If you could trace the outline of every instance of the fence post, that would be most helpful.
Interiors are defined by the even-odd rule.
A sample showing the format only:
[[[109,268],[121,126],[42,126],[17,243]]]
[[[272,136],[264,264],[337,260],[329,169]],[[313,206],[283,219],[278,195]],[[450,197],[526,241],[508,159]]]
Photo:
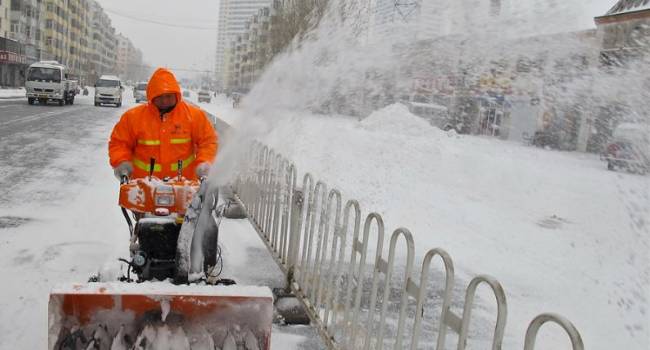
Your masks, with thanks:
[[[537,334],[542,325],[548,322],[553,322],[562,327],[568,335],[572,345],[572,350],[584,350],[584,345],[580,334],[574,325],[566,318],[560,315],[552,313],[546,313],[539,315],[530,323],[525,336],[524,350],[533,350],[535,346]]]
[[[292,195],[289,241],[287,264],[287,289],[291,289],[291,285],[294,281],[295,265],[298,258],[300,239],[300,234],[302,230],[302,215],[304,199],[303,191],[296,188],[294,188]]]

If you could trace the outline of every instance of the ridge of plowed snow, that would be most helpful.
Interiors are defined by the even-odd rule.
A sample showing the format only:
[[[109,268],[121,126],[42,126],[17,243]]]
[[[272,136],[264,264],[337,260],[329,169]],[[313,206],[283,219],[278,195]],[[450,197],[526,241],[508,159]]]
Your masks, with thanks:
[[[396,134],[406,136],[425,136],[434,133],[442,132],[438,129],[432,126],[425,120],[411,113],[406,106],[400,103],[396,103],[374,112],[369,116],[361,121],[359,125],[363,128],[370,131],[378,131]]]

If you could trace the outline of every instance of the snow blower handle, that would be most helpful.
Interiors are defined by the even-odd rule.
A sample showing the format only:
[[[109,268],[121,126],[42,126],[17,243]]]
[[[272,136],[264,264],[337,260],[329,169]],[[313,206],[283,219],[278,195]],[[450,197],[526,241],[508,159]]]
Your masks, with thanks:
[[[149,179],[150,181],[152,177],[154,172],[155,167],[156,159],[152,157],[151,159],[150,157],[149,172]]]
[[[120,208],[129,228],[130,236],[132,237],[134,232],[134,228],[133,223],[127,211],[124,207]],[[129,178],[128,176],[124,174],[120,176],[120,185],[124,185],[129,183]]]

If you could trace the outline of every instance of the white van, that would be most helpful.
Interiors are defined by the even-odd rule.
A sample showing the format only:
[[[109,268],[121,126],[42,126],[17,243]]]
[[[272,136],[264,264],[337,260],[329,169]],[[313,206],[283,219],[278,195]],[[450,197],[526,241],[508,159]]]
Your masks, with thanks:
[[[146,90],[147,88],[147,82],[139,82],[137,83],[136,83],[133,89],[134,96],[136,103],[142,102],[146,102],[147,100]]]
[[[95,85],[95,96],[94,98],[95,106],[99,106],[102,104],[113,104],[117,106],[117,107],[121,107],[122,103],[122,93],[124,88],[121,81],[119,77],[115,76],[107,75],[103,75],[98,80]]]
[[[31,64],[28,68],[25,85],[26,92],[26,96],[30,105],[37,101],[41,104],[45,104],[49,101],[57,101],[61,106],[65,104],[73,104],[76,91],[76,81],[68,80],[68,72],[66,67],[56,61],[42,61]]]

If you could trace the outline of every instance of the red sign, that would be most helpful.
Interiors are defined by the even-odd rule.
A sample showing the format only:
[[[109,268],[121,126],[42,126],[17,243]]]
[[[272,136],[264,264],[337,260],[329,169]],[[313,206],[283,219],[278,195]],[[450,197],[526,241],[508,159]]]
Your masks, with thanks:
[[[20,55],[16,53],[5,51],[0,51],[0,63],[6,63],[25,64],[26,62],[26,57],[22,55]]]

